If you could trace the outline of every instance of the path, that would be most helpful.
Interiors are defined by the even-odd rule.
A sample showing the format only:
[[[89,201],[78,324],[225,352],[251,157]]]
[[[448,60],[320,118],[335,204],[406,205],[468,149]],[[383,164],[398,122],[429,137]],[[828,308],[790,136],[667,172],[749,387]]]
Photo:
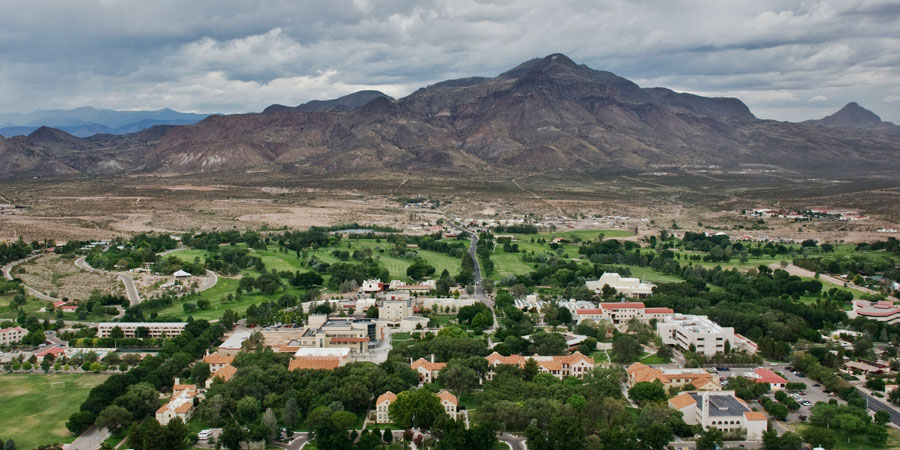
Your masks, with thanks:
[[[829,274],[819,273],[819,280],[825,282],[841,287],[847,286],[846,287],[869,294],[881,295],[881,293],[877,291],[861,286],[855,284],[850,281],[839,278]],[[769,265],[770,268],[775,269],[779,269],[787,271],[791,275],[806,277],[815,278],[815,272],[802,268],[793,264],[790,264],[783,268],[777,262]],[[892,296],[887,296],[888,300],[896,302],[900,300]]]
[[[141,300],[138,290],[135,285],[133,280],[130,276],[120,273],[107,271],[93,268],[86,261],[86,257],[81,257],[75,260],[75,266],[83,270],[98,273],[108,273],[117,276],[122,281],[125,286],[127,296],[131,305],[133,306],[139,304]]]
[[[564,216],[565,214],[561,208],[549,201],[540,196],[534,192],[525,188],[518,183],[517,178],[512,178],[512,183],[521,190],[531,195],[536,199],[542,202],[547,204],[557,210],[559,214]]]
[[[27,262],[40,256],[43,254],[34,254],[22,259],[11,262],[2,267],[3,275],[8,281],[13,279],[11,272],[16,265]],[[61,301],[62,299],[53,297],[45,294],[23,283],[22,285],[26,292],[32,296],[42,300],[53,302]]]
[[[95,450],[100,448],[102,443],[111,434],[105,429],[99,429],[96,427],[92,426],[78,437],[66,448],[69,450]]]
[[[498,327],[498,321],[494,309],[494,302],[484,289],[482,275],[479,261],[476,254],[476,250],[479,239],[477,233],[468,230],[463,228],[462,231],[471,235],[472,239],[469,249],[469,254],[473,260],[474,264],[473,276],[475,288],[474,297],[478,300],[483,303],[491,310],[493,318],[493,325],[488,331],[496,331]]]
[[[392,195],[401,187],[409,181],[409,179],[410,169],[408,168],[404,176],[404,177],[398,185],[393,189],[392,188],[391,195]]]

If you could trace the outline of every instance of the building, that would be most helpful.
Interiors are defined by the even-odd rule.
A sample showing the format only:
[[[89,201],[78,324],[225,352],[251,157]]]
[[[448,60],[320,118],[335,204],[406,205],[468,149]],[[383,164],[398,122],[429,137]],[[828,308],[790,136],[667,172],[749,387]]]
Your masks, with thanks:
[[[389,390],[379,396],[376,400],[376,423],[382,424],[385,423],[391,423],[389,412],[390,405],[396,400],[397,396]]]
[[[423,358],[418,359],[410,364],[411,369],[417,372],[420,384],[431,383],[437,378],[440,371],[442,369],[446,366],[446,363],[435,363],[433,354],[430,361]]]
[[[414,304],[412,299],[407,299],[403,300],[383,300],[378,305],[379,315],[379,319],[390,321],[399,321],[404,318],[412,316],[414,312]]]
[[[223,367],[232,363],[234,359],[234,356],[217,352],[211,354],[207,353],[202,360],[205,363],[209,365],[210,373],[214,373],[219,370]]]
[[[66,354],[66,349],[58,346],[51,347],[46,347],[39,351],[33,354],[40,361],[49,356],[53,358],[54,360],[65,354]]]
[[[448,391],[442,390],[437,394],[446,413],[450,418],[455,420],[457,417],[458,400],[457,397]]]
[[[289,364],[289,370],[302,370],[306,369],[315,370],[333,370],[338,367],[345,365],[350,360],[350,349],[345,347],[339,348],[302,348],[297,351]]]
[[[702,392],[686,392],[668,400],[669,407],[681,411],[685,422],[689,425],[700,425],[704,428],[714,428],[727,433],[742,429],[746,430],[747,440],[757,441],[762,439],[762,434],[768,429],[768,421],[763,413],[751,410],[745,402],[734,395],[734,391],[706,391]]]
[[[644,298],[652,294],[653,284],[648,282],[641,282],[639,278],[623,278],[617,273],[605,273],[597,280],[588,280],[585,284],[588,289],[598,294],[602,292],[602,288],[607,285],[615,289],[617,293],[625,297],[634,298]]]
[[[173,273],[173,277],[176,279],[186,279],[191,277],[192,276],[190,273],[183,270],[179,270]]]
[[[398,280],[392,280],[388,288],[393,291],[405,291],[411,294],[425,294],[436,289],[436,280],[427,280],[417,284],[412,285]]]
[[[178,416],[185,423],[189,422],[194,412],[194,399],[197,395],[197,390],[195,385],[181,385],[176,377],[173,389],[173,394],[171,399],[157,410],[156,415],[156,420],[162,425],[167,426],[168,422]]]
[[[4,346],[14,344],[20,342],[28,334],[27,330],[17,326],[15,327],[0,329],[0,345]]]
[[[360,293],[370,295],[379,292],[383,291],[385,287],[384,283],[382,283],[380,279],[376,279],[372,280],[364,280],[362,285],[360,288]]]
[[[206,388],[209,389],[213,383],[215,379],[219,379],[224,382],[228,383],[231,379],[237,372],[237,368],[229,364],[226,364],[215,371],[212,371],[211,376],[206,380],[205,385]]]
[[[140,328],[146,328],[148,333],[146,337],[153,338],[169,338],[180,335],[187,324],[183,322],[105,322],[98,324],[98,330],[97,337],[104,338],[111,337],[111,332],[115,327],[119,327],[124,333],[124,337],[129,338],[136,338],[136,331]]]
[[[458,312],[460,308],[473,305],[478,301],[473,298],[464,298],[458,299],[450,297],[440,298],[435,298],[426,298],[421,301],[421,309],[426,310],[433,310],[453,312]]]
[[[565,356],[543,356],[537,355],[526,357],[519,355],[504,356],[494,352],[486,357],[490,368],[505,364],[520,366],[520,368],[524,367],[528,359],[533,359],[537,364],[540,373],[548,373],[560,379],[571,376],[581,378],[594,368],[594,361],[590,358],[578,352]],[[486,377],[488,380],[492,379],[493,371],[491,370]]]
[[[848,317],[852,319],[858,317],[863,317],[870,320],[874,320],[882,322],[886,322],[892,325],[900,323],[900,307],[889,301],[882,301],[872,302],[864,300],[853,300],[853,309],[847,312]]]
[[[766,368],[758,368],[745,374],[746,377],[753,380],[758,383],[769,383],[771,390],[780,390],[785,389],[786,385],[788,382],[787,380],[770,369]]]
[[[240,352],[242,348],[243,342],[250,338],[253,333],[252,331],[238,331],[230,334],[222,344],[218,347],[218,351],[217,353],[228,356],[233,356]]]
[[[717,353],[726,353],[726,350],[745,351],[752,354],[756,353],[757,347],[755,343],[735,332],[732,327],[721,327],[706,316],[674,314],[666,317],[662,320],[657,322],[657,331],[665,345],[674,345],[684,351],[694,351],[711,357]]]
[[[629,366],[627,370],[629,388],[640,382],[661,382],[667,390],[672,387],[682,388],[688,386],[689,390],[703,391],[707,390],[720,391],[721,387],[718,377],[702,369],[679,368],[677,369],[657,369],[638,362]]]
[[[376,340],[376,324],[372,319],[349,318],[332,318],[324,314],[314,314],[309,316],[306,327],[296,342],[291,342],[288,346],[296,346],[300,348],[346,348],[355,353],[360,353],[368,351],[370,342]]]
[[[632,319],[636,319],[642,323],[649,325],[652,320],[660,320],[672,316],[675,312],[670,308],[646,307],[643,302],[604,302],[593,308],[576,309],[573,313],[573,317],[578,324],[585,320],[591,320],[595,322],[604,321],[610,322],[618,328],[626,326]]]

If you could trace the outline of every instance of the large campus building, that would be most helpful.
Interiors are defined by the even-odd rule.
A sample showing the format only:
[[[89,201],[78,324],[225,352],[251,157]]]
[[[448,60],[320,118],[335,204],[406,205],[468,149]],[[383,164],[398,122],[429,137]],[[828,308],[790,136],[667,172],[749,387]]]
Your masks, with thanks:
[[[725,353],[727,349],[755,354],[757,350],[757,345],[748,339],[734,332],[733,327],[722,327],[711,320],[706,316],[674,314],[657,322],[657,332],[665,345],[674,345],[684,351],[692,350],[710,357],[718,353]]]
[[[193,415],[194,409],[194,399],[197,395],[197,389],[195,385],[184,385],[180,384],[180,380],[176,377],[173,389],[173,394],[170,400],[159,408],[156,412],[155,419],[162,425],[167,425],[174,417],[179,417],[185,423],[189,422]]]
[[[597,280],[590,280],[585,283],[586,287],[597,294],[602,293],[603,286],[608,286],[615,289],[617,293],[625,297],[632,298],[644,298],[652,294],[653,284],[648,282],[642,282],[637,278],[628,278],[622,277],[617,273],[605,273]]]
[[[889,301],[882,301],[872,302],[864,300],[853,300],[853,306],[851,310],[847,312],[848,317],[852,319],[858,317],[863,317],[867,319],[883,322],[893,325],[900,323],[900,307]]]
[[[704,369],[694,368],[657,369],[638,362],[629,366],[627,370],[629,388],[640,382],[654,382],[659,381],[667,390],[672,387],[683,388],[687,385],[687,389],[700,391],[709,390],[717,391],[722,389],[717,376],[708,372]]]
[[[140,328],[147,328],[149,338],[158,338],[165,337],[169,338],[180,335],[186,326],[186,322],[105,322],[98,324],[98,330],[97,337],[104,338],[111,337],[111,331],[117,327],[123,331],[126,338],[136,338],[136,331]]]
[[[520,368],[524,367],[527,360],[532,358],[536,362],[540,373],[548,373],[559,379],[571,376],[581,378],[594,368],[594,360],[576,351],[575,353],[565,356],[543,356],[537,355],[526,357],[519,355],[504,356],[494,352],[486,357],[488,363],[491,368],[506,364],[519,366]],[[492,379],[493,373],[493,369],[485,376],[488,380]]]
[[[0,345],[9,345],[20,342],[23,338],[27,335],[28,331],[22,328],[17,326],[15,327],[0,329]]]
[[[768,424],[767,419],[762,412],[752,411],[746,403],[734,395],[734,391],[706,391],[702,392],[686,392],[668,400],[669,407],[681,411],[686,425],[700,425],[704,428],[714,428],[727,433],[744,429],[748,440],[761,440],[763,433],[767,430]]]
[[[577,324],[585,320],[591,320],[595,322],[604,321],[610,322],[618,328],[625,326],[633,319],[636,319],[642,323],[649,324],[651,320],[660,320],[673,315],[674,311],[670,308],[650,307],[646,307],[643,302],[607,302],[601,303],[596,307],[590,308],[577,309],[572,313]]]

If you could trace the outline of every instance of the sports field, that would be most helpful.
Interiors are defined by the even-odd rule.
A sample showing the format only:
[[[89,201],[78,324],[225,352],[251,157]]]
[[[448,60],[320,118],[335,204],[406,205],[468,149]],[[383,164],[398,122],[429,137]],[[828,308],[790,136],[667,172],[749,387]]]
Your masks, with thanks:
[[[81,374],[47,375],[36,375],[2,374],[0,378],[0,436],[4,439],[13,439],[16,443],[16,448],[29,449],[46,444],[71,442],[74,438],[65,427],[65,423],[70,415],[79,409],[80,404],[86,399],[91,389],[105,381],[107,375]]]

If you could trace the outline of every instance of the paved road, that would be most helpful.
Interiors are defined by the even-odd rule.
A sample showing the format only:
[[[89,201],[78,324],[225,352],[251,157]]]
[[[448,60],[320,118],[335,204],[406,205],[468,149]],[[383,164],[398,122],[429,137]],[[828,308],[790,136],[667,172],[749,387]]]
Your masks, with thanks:
[[[841,287],[845,285],[850,288],[870,294],[880,295],[881,293],[865,287],[857,285],[848,280],[846,280],[830,275],[821,273],[818,280]],[[805,277],[815,277],[815,272],[807,270],[793,264],[790,264],[783,269],[790,274]],[[782,269],[781,264],[770,264],[769,267],[773,269]],[[892,296],[887,296],[887,299],[895,302],[900,300]]]
[[[509,446],[511,450],[527,450],[526,439],[527,438],[514,435],[508,433],[504,433],[499,436],[499,440]]]
[[[469,253],[474,263],[474,271],[473,276],[475,288],[474,296],[491,310],[493,318],[493,326],[487,331],[497,331],[499,324],[494,308],[494,301],[486,292],[483,286],[483,282],[480,264],[476,255],[476,250],[479,239],[477,233],[464,229],[461,231],[468,233],[472,238],[469,249]]]
[[[75,439],[75,441],[66,448],[69,450],[98,450],[103,442],[110,434],[106,429],[99,429],[93,426]]]
[[[900,412],[889,406],[881,400],[861,390],[858,391],[867,399],[867,408],[873,411],[887,411],[891,416],[891,422],[896,425],[900,426]]]
[[[290,450],[299,450],[305,446],[309,438],[308,433],[295,433],[295,439],[290,442],[286,444],[282,443],[273,443],[273,445],[279,447],[284,448]]]
[[[125,286],[127,296],[131,305],[133,306],[139,304],[141,300],[139,293],[134,283],[133,279],[129,276],[124,274],[92,268],[87,262],[85,257],[82,257],[75,260],[76,267],[85,270],[97,273],[106,273],[115,275],[122,281]]]

